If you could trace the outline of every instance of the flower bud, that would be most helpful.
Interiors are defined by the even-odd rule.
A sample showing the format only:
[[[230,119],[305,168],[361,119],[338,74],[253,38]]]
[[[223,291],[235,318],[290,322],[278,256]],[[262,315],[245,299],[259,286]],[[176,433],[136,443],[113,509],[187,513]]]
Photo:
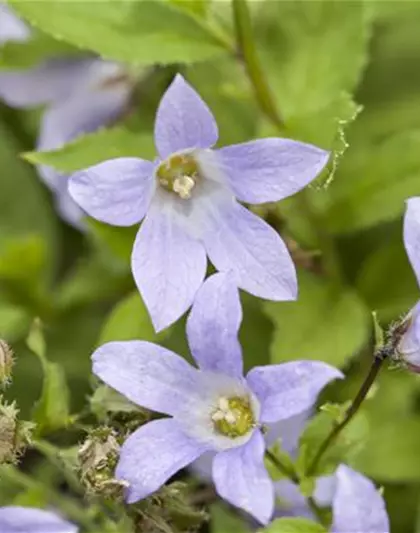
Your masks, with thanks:
[[[0,464],[7,463],[15,464],[30,440],[33,427],[33,424],[29,422],[22,422],[18,420],[18,410],[14,403],[10,404],[4,403],[0,396]]]
[[[107,498],[118,498],[122,496],[122,490],[125,486],[125,483],[114,478],[114,472],[119,456],[120,445],[117,439],[117,435],[113,429],[106,427],[100,427],[93,430],[79,449],[80,471],[81,479],[89,492],[102,495]]]
[[[420,373],[420,301],[410,312],[404,320],[392,328],[392,334],[396,339],[396,345],[397,359],[405,364],[412,372]]]
[[[14,362],[12,349],[10,347],[4,340],[0,339],[0,385],[6,386],[10,382],[12,374],[12,369]]]

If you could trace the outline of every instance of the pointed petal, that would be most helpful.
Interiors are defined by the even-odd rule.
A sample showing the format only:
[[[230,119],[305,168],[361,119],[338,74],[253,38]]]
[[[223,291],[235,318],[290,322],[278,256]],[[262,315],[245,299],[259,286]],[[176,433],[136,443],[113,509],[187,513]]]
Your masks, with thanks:
[[[265,446],[263,437],[259,431],[255,431],[252,437],[246,445],[218,453],[213,462],[213,478],[217,492],[221,497],[233,505],[246,511],[263,524],[267,524],[270,520],[274,510],[274,486],[264,466],[264,460]]]
[[[372,482],[367,478],[359,473],[342,464],[337,470],[337,487],[333,502],[333,520],[332,533],[348,533],[350,528],[355,531],[374,533],[389,533],[390,529],[389,522],[383,498]]]
[[[20,71],[1,71],[0,76],[0,96],[8,105],[19,108],[31,107],[53,102],[63,101],[71,95],[77,87],[85,84],[92,63],[92,59],[52,59],[32,68]]]
[[[79,172],[71,176],[69,183],[69,193],[76,203],[93,218],[109,224],[120,226],[128,226],[138,223],[145,216],[155,189],[155,184],[153,176],[153,164],[148,161],[129,157],[109,160]]]
[[[319,393],[330,381],[344,377],[340,371],[326,363],[314,361],[298,361],[275,365],[271,365],[263,367],[255,367],[247,375],[248,384],[261,402],[261,412],[260,421],[266,423],[275,422],[292,416],[312,407],[316,400]]]
[[[233,277],[240,288],[256,296],[272,300],[295,300],[297,295],[297,284],[295,268],[289,253],[284,243],[277,233],[265,222],[235,201],[214,202],[211,210],[207,214],[208,219],[204,235],[204,243],[210,260],[219,271],[231,271]]]
[[[0,531],[3,533],[78,533],[78,527],[64,520],[54,513],[39,509],[26,507],[11,506],[9,507],[0,507]]]
[[[398,352],[401,357],[414,372],[420,372],[420,302],[418,302],[414,308],[410,312],[406,319],[409,323],[408,327],[398,343]]]
[[[157,150],[162,159],[167,158],[170,154],[190,148],[208,148],[215,144],[218,138],[218,130],[216,122],[210,110],[198,94],[185,80],[179,73],[163,96],[158,109],[155,124],[155,141]]]
[[[417,197],[408,199],[404,222],[404,244],[411,264],[420,286],[420,197]]]
[[[133,249],[132,260],[132,272],[137,285],[150,314],[155,330],[159,331],[167,327],[180,318],[192,304],[197,291],[205,277],[207,262],[205,251],[203,245],[188,234],[175,218],[174,213],[156,202],[150,210],[138,233]]]
[[[239,329],[242,319],[242,310],[238,291],[229,274],[219,273],[210,277],[198,291],[190,314],[187,323],[187,335],[191,352],[199,366],[203,370],[207,370],[236,377],[242,377],[243,368],[242,353],[238,338]]]
[[[329,153],[315,146],[287,139],[273,138],[267,138],[225,147],[217,151],[224,172],[236,196],[239,200],[255,204],[266,202],[274,202],[290,196],[303,188],[315,178],[327,164]]]
[[[129,504],[145,498],[157,490],[170,478],[177,472],[192,462],[205,452],[206,448],[193,439],[184,434],[176,421],[172,419],[161,419],[150,422],[136,430],[126,441],[122,447],[119,461],[116,471],[116,478],[128,482],[129,486],[126,491],[126,499]]]
[[[178,355],[160,346],[144,341],[126,341],[124,342],[110,342],[98,348],[93,355],[93,371],[100,379],[138,405],[156,411],[170,415],[184,415],[201,398],[203,390],[199,380],[199,372]]]

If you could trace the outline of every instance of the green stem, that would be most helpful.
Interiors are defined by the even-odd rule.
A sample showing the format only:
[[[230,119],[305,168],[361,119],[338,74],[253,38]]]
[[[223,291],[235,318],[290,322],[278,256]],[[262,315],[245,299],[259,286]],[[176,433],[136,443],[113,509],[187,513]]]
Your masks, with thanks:
[[[232,0],[234,20],[238,50],[243,61],[249,78],[253,87],[256,97],[261,108],[270,120],[281,130],[285,126],[276,107],[275,102],[265,77],[257,55],[253,36],[251,18],[246,0]]]
[[[386,349],[382,350],[380,349],[375,355],[370,369],[355,398],[346,413],[343,420],[332,428],[331,432],[327,436],[321,444],[314,458],[307,469],[306,475],[309,477],[314,475],[322,458],[328,449],[335,441],[340,434],[350,422],[359,410],[378,374],[384,361],[390,353]]]
[[[51,504],[59,509],[65,515],[70,519],[90,530],[90,531],[95,530],[96,526],[95,522],[87,515],[86,510],[81,507],[74,501],[67,498],[63,498],[58,492],[51,489],[33,479],[13,466],[3,466],[0,470],[0,475],[1,479],[5,479],[25,489],[34,490],[38,490],[45,493]]]
[[[316,503],[313,497],[308,497],[307,499],[308,505],[314,515],[317,519],[319,523],[325,526],[327,526],[325,519],[325,515],[324,514],[320,508]]]
[[[269,450],[266,450],[266,455],[268,458],[277,469],[291,481],[296,484],[299,484],[299,479],[295,472],[287,465],[282,462],[278,457]]]

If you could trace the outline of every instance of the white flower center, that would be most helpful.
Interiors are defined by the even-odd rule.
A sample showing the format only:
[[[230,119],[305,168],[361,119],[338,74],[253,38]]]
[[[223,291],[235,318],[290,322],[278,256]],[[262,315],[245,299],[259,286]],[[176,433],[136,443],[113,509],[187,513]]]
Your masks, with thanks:
[[[192,155],[187,153],[180,153],[172,155],[160,164],[156,172],[156,177],[159,185],[168,191],[176,194],[180,198],[184,200],[189,200],[192,196],[193,191],[196,186],[197,182],[200,178],[199,168],[198,164]]]
[[[179,195],[183,199],[187,199],[191,198],[192,191],[196,183],[194,179],[190,176],[184,176],[176,177],[173,183],[173,191]]]
[[[245,435],[256,426],[254,416],[249,397],[236,396],[230,397],[221,396],[218,401],[218,407],[211,415],[212,422],[217,433],[234,439]]]

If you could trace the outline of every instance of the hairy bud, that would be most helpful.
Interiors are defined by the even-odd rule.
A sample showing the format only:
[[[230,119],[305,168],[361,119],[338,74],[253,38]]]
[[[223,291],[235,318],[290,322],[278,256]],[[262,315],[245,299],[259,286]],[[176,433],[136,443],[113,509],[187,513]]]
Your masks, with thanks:
[[[33,427],[33,424],[28,422],[20,422],[18,419],[18,410],[14,403],[10,404],[4,403],[0,396],[0,464],[7,463],[15,464],[18,460],[30,440]]]
[[[8,344],[4,340],[0,339],[0,385],[4,386],[10,383],[12,374],[12,369],[14,362],[13,354],[12,350]]]

